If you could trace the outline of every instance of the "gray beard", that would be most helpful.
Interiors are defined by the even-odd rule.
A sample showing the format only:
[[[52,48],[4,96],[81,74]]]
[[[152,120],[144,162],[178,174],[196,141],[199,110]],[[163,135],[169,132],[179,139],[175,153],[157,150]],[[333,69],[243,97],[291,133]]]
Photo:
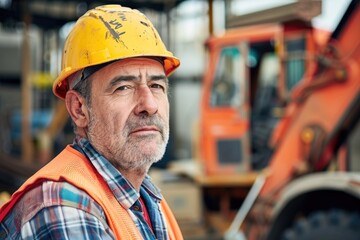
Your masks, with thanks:
[[[89,140],[92,145],[112,163],[115,167],[121,171],[135,171],[142,175],[147,172],[153,163],[158,162],[164,155],[169,138],[169,129],[158,115],[148,116],[139,116],[131,115],[126,121],[124,130],[121,134],[125,141],[120,147],[118,142],[110,144],[110,146],[106,146],[95,144],[94,139],[106,139],[106,133],[101,133],[97,136],[94,135],[94,129],[98,123],[95,115],[90,110],[90,120],[87,135]],[[134,128],[153,125],[160,129],[161,137],[151,135],[145,136],[129,136]],[[154,141],[153,138],[158,138],[156,145],[157,145],[156,150],[150,150],[151,154],[146,151],[147,143],[150,141]]]

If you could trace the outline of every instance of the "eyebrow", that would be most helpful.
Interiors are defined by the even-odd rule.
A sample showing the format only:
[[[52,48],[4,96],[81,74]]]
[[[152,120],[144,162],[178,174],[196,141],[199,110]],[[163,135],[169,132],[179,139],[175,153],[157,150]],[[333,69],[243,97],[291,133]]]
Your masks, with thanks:
[[[167,83],[168,82],[168,78],[166,76],[161,74],[162,75],[154,75],[150,76],[150,80],[154,81],[158,80],[162,80],[166,82]]]

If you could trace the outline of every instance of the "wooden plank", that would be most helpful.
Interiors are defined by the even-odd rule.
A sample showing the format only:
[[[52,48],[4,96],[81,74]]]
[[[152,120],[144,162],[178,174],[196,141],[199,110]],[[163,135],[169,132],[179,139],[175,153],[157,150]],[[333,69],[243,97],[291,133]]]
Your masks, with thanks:
[[[254,182],[259,173],[255,172],[243,172],[245,173],[241,173],[234,175],[209,175],[211,176],[205,175],[195,175],[194,178],[195,181],[202,186],[251,186]]]
[[[304,0],[284,5],[251,13],[235,16],[234,15],[227,18],[227,28],[231,28],[245,26],[260,24],[269,23],[280,23],[290,21],[294,21],[298,20],[300,21],[309,22],[315,17],[321,14],[322,1],[315,1]]]

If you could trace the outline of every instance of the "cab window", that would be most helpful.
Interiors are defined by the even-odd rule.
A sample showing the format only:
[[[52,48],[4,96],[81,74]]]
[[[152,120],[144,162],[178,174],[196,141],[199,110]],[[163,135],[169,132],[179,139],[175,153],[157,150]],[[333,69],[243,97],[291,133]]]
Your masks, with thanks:
[[[239,76],[243,76],[241,66],[241,54],[239,49],[235,47],[226,47],[221,50],[220,58],[217,67],[214,81],[212,86],[210,104],[213,107],[227,106],[234,107],[239,106],[241,101],[240,96],[240,87]]]

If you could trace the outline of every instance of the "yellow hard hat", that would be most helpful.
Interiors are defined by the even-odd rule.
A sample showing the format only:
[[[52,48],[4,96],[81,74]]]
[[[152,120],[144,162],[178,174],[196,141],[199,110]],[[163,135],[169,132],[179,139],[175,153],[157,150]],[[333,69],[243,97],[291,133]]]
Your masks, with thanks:
[[[68,77],[75,73],[88,67],[97,65],[116,60],[135,57],[159,57],[163,59],[163,64],[166,75],[168,76],[180,65],[180,61],[173,54],[167,50],[157,31],[144,14],[136,10],[118,5],[103,5],[90,10],[81,17],[80,17],[66,39],[62,57],[61,71],[53,85],[53,93],[61,99],[65,98],[66,93],[69,89]]]

